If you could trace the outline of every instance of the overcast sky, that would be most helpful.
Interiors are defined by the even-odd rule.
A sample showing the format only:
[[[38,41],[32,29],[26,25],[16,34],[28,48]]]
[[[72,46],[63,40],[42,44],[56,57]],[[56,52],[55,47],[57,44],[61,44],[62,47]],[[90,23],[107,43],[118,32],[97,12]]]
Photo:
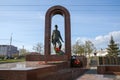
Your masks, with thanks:
[[[87,40],[91,40],[95,45],[98,49],[105,48],[106,48],[109,43],[110,38],[111,34],[113,36],[115,41],[120,44],[120,0],[0,0],[0,44],[5,44],[5,45],[10,43],[10,39],[11,33],[13,38],[12,45],[18,46],[16,47],[21,48],[22,48],[23,44],[25,48],[31,51],[33,46],[37,44],[39,42],[44,44],[44,35],[45,17],[46,11],[51,7],[56,5],[60,5],[66,8],[67,8],[70,13],[71,21],[71,36],[72,44],[73,44],[77,41],[75,40],[80,40],[83,42]],[[53,31],[53,27],[56,23],[59,27],[59,31],[60,30],[63,37],[64,39],[64,17],[60,15],[56,15],[52,17],[52,29]]]

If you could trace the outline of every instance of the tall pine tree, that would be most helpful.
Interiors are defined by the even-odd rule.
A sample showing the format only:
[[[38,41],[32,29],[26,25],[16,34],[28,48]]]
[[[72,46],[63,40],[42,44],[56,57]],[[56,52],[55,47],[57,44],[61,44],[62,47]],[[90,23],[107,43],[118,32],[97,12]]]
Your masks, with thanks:
[[[108,55],[106,56],[118,56],[118,54],[120,51],[118,46],[115,42],[113,38],[113,36],[111,36],[111,39],[107,49],[108,51]]]

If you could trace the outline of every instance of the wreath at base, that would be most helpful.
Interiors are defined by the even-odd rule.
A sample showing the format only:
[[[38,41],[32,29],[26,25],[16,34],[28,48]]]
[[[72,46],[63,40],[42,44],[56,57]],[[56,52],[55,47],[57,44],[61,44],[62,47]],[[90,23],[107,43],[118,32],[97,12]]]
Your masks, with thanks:
[[[60,49],[58,48],[54,48],[55,51],[57,55],[63,55],[65,53]]]

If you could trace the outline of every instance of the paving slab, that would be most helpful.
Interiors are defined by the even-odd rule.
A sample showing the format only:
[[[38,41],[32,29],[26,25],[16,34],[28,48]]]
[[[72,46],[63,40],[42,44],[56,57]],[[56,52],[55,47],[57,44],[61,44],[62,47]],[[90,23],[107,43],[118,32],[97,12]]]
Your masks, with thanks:
[[[103,75],[97,74],[97,68],[95,67],[91,67],[91,69],[89,70],[84,74],[76,79],[77,80],[120,80],[120,76],[118,75]]]

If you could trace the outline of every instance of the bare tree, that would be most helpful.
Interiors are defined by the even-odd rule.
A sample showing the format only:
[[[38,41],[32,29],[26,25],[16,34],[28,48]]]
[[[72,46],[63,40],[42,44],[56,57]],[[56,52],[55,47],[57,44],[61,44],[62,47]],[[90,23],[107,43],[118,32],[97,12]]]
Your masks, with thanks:
[[[87,62],[87,66],[89,66],[91,60],[90,56],[92,52],[93,54],[94,49],[95,50],[97,49],[95,48],[93,43],[92,42],[88,40],[89,41],[85,41],[85,52],[88,56]]]
[[[94,45],[91,41],[87,40],[89,41],[85,41],[85,51],[88,55],[90,59],[90,54],[96,49]]]
[[[34,49],[36,53],[37,52],[41,54],[43,50],[43,44],[38,42],[34,47],[33,45],[33,51]]]
[[[19,49],[19,55],[26,56],[24,55],[28,54],[29,51],[25,50],[27,49],[21,48],[23,49]]]
[[[81,41],[77,41],[72,47],[73,54],[74,53],[78,55],[83,55],[84,51],[84,45],[79,42]]]

